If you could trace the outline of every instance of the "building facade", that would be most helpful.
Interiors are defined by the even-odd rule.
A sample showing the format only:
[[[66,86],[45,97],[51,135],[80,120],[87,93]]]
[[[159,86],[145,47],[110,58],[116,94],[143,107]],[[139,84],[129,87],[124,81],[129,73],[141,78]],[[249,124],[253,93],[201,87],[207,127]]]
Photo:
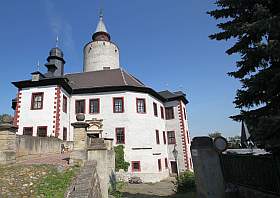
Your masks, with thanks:
[[[92,41],[84,46],[84,62],[83,73],[64,74],[64,63],[63,53],[58,47],[51,49],[46,65],[47,70],[45,74],[33,71],[31,80],[12,82],[18,89],[17,98],[12,102],[15,113],[14,124],[19,127],[18,134],[46,137],[53,136],[69,141],[73,141],[73,128],[70,124],[76,122],[76,114],[84,114],[87,121],[102,120],[102,129],[100,133],[92,134],[94,138],[112,138],[115,145],[124,145],[125,158],[130,164],[128,172],[141,177],[143,181],[150,182],[158,181],[167,177],[172,173],[177,173],[177,171],[192,170],[192,164],[190,150],[190,139],[188,127],[187,110],[186,106],[188,102],[184,93],[180,91],[176,92],[164,91],[158,92],[149,87],[120,67],[119,56],[119,48],[111,41],[111,37],[106,28],[101,15],[96,31],[92,37]],[[174,147],[178,155],[174,151]]]

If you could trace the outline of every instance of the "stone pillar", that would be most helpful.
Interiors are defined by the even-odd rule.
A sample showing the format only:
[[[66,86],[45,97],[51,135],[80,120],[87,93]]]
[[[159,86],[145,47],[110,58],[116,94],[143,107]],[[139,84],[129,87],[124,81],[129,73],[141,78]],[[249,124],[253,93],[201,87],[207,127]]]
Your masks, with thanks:
[[[0,124],[0,164],[11,164],[16,162],[16,137],[17,127],[16,127],[11,124],[13,120],[7,117],[3,119],[3,123]]]
[[[71,124],[74,127],[73,150],[70,156],[70,163],[83,166],[85,162],[87,159],[87,134],[86,130],[89,126],[90,125],[84,122],[76,122]]]
[[[223,176],[220,161],[219,155],[214,148],[213,142],[210,137],[195,137],[191,144],[191,148],[195,177],[197,189],[197,197],[202,198],[225,198],[225,188]]]

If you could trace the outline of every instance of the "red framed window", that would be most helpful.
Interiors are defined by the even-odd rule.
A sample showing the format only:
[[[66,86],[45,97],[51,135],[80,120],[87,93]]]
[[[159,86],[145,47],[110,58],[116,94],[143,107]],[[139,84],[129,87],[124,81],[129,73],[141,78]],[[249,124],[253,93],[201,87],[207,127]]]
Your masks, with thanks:
[[[174,119],[174,108],[172,107],[166,107],[165,110],[165,116],[166,120]]]
[[[157,105],[154,101],[153,105],[154,115],[155,116],[157,117],[158,116],[158,112]]]
[[[168,161],[166,157],[165,160],[165,168],[168,168]]]
[[[164,119],[164,109],[161,105],[160,109],[161,111],[161,118]]]
[[[33,127],[23,127],[23,135],[32,136],[33,134]]]
[[[64,94],[63,96],[63,112],[66,113],[67,113],[67,98]]]
[[[141,172],[141,170],[140,161],[132,161],[131,164],[132,168],[132,172]]]
[[[43,103],[44,93],[42,92],[38,93],[32,93],[31,106],[31,110],[38,110],[43,109]]]
[[[186,121],[186,110],[187,109],[183,108],[184,118]]]
[[[158,129],[157,131],[156,129],[156,143],[159,144],[160,144],[159,133]]]
[[[100,113],[100,99],[90,99],[89,102],[89,113],[91,114],[95,114]]]
[[[190,142],[189,134],[188,130],[186,130],[187,140],[188,145]]]
[[[63,140],[66,141],[67,141],[67,128],[65,126],[63,129]]]
[[[113,98],[113,112],[116,113],[123,113],[124,111],[124,98],[120,97],[115,97],[117,98]]]
[[[85,100],[84,99],[82,100],[76,100],[75,103],[75,110],[76,114],[81,113],[85,113]]]
[[[37,136],[40,137],[47,137],[47,126],[38,126],[37,129]]]
[[[136,102],[137,113],[146,113],[146,104],[145,99],[141,98],[138,98],[137,97]]]
[[[161,171],[162,171],[162,168],[161,159],[158,159],[158,170]]]
[[[175,144],[176,142],[175,136],[175,132],[173,131],[167,131],[168,144]]]
[[[116,128],[115,132],[116,130],[116,144],[125,144],[125,129],[123,128]]]
[[[166,143],[166,135],[164,130],[163,132],[163,141],[165,145]]]

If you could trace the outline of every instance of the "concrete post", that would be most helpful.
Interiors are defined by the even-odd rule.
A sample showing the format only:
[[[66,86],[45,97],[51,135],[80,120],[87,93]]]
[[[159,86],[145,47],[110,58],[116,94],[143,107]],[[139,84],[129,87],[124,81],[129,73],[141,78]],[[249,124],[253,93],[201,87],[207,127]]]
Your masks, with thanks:
[[[191,144],[191,148],[193,163],[196,182],[197,190],[197,198],[225,198],[225,188],[223,176],[220,161],[218,154],[214,148],[212,139],[209,137],[195,137]]]
[[[75,164],[83,166],[85,162],[87,159],[87,134],[86,130],[89,126],[90,125],[84,122],[76,122],[71,124],[74,128],[73,146],[73,150],[70,156],[70,162],[71,164]]]
[[[11,124],[12,120],[7,118],[4,118],[4,123],[1,123],[0,126],[0,164],[11,164],[16,162],[16,137],[17,127],[16,127]]]

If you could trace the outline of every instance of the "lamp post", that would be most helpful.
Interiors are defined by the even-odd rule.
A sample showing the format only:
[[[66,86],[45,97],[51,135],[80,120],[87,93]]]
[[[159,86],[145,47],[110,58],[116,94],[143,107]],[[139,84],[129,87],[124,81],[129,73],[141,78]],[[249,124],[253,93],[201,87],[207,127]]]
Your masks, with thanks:
[[[176,145],[175,143],[174,148],[172,152],[176,162],[177,174],[178,177],[179,175],[179,171],[177,157],[178,159],[178,150],[176,149]]]

